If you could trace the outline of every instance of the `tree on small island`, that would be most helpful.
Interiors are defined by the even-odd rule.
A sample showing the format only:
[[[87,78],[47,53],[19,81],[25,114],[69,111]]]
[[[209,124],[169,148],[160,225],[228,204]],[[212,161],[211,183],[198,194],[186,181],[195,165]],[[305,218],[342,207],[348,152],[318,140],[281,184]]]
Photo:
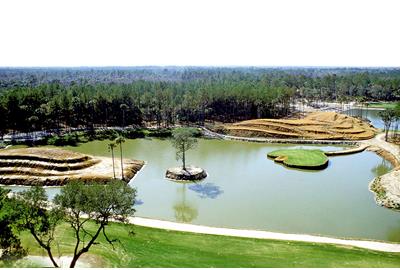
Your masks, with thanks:
[[[193,136],[195,135],[197,130],[193,128],[178,128],[173,131],[172,136],[172,143],[176,150],[176,159],[178,160],[182,160],[182,169],[186,171],[186,151],[187,151],[196,147],[197,145],[197,139]]]

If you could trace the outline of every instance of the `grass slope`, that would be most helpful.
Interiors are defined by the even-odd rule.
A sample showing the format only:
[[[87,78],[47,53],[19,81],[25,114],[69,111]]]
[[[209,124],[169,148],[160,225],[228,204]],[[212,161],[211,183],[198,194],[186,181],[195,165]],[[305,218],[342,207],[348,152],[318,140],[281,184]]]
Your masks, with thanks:
[[[377,108],[390,109],[394,109],[396,107],[396,103],[394,102],[370,102],[372,103],[368,103],[368,108]]]
[[[378,252],[355,248],[323,244],[254,239],[196,234],[148,228],[137,226],[117,224],[112,224],[108,231],[111,238],[119,237],[123,246],[116,244],[114,249],[105,242],[104,238],[100,238],[100,244],[93,247],[88,254],[93,267],[237,267],[400,267],[400,254]],[[64,256],[73,250],[72,232],[65,223],[58,232],[58,239],[62,235],[61,239],[60,250]],[[36,244],[29,234],[23,234],[23,245],[28,247],[31,255],[46,255]],[[135,235],[128,235],[128,231],[134,229]]]
[[[287,149],[283,150],[279,150],[273,151],[267,154],[267,157],[274,158],[276,162],[281,162],[285,165],[291,167],[309,169],[320,169],[326,167],[328,160],[327,156],[325,155],[323,151],[316,149],[317,150],[301,149]]]

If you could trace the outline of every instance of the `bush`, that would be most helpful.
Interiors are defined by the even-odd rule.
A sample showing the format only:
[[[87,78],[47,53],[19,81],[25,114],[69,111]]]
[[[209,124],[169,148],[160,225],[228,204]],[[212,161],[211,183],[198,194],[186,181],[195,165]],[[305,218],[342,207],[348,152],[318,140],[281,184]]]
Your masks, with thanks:
[[[148,135],[150,137],[155,137],[162,138],[171,137],[172,135],[172,129],[168,128],[161,128],[163,129],[149,130]]]
[[[76,146],[80,141],[78,134],[74,133],[70,133],[63,136],[59,136],[57,135],[47,138],[47,142],[46,142],[48,145],[63,146],[67,145]]]
[[[129,139],[142,138],[146,137],[147,133],[146,134],[146,130],[142,129],[128,129],[130,130],[125,130],[123,133],[124,137]]]

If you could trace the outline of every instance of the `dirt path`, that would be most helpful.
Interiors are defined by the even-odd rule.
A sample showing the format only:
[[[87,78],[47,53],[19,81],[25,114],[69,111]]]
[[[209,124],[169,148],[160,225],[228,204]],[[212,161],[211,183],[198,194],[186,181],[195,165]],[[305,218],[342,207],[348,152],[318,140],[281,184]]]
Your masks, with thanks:
[[[396,145],[385,141],[385,134],[383,133],[381,133],[379,134],[373,138],[362,142],[362,144],[367,145],[374,147],[377,147],[393,155],[397,160],[400,164],[400,159],[399,161],[400,155],[400,150],[399,146]]]
[[[196,233],[215,235],[219,235],[239,237],[250,238],[294,241],[331,244],[340,245],[351,246],[373,250],[387,252],[400,252],[400,244],[373,241],[359,240],[351,240],[318,236],[302,234],[294,234],[271,232],[265,231],[251,230],[237,229],[221,228],[197,225],[180,223],[136,217],[129,218],[129,223],[136,225],[147,227],[176,231]]]

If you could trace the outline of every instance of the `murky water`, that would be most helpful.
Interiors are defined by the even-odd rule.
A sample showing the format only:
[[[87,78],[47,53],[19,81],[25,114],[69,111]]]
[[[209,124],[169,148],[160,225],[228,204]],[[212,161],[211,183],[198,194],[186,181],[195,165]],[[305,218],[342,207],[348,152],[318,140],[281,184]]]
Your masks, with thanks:
[[[137,188],[139,203],[136,207],[138,216],[204,225],[265,230],[293,233],[302,233],[346,237],[400,241],[400,213],[377,206],[374,201],[373,195],[368,189],[369,182],[378,174],[383,174],[392,167],[380,157],[373,153],[367,152],[347,156],[331,157],[328,168],[321,171],[303,171],[286,168],[265,157],[268,152],[281,148],[293,147],[316,148],[327,150],[341,149],[336,147],[276,145],[233,141],[209,140],[200,140],[197,148],[188,152],[187,163],[196,165],[206,169],[209,175],[204,181],[196,183],[184,184],[170,181],[164,178],[166,168],[179,165],[175,158],[175,152],[168,140],[148,139],[127,140],[124,146],[124,157],[145,160],[147,164],[130,184]],[[111,156],[107,149],[107,141],[95,141],[75,147],[66,148],[94,155]],[[47,190],[52,196],[60,188],[51,188]]]

